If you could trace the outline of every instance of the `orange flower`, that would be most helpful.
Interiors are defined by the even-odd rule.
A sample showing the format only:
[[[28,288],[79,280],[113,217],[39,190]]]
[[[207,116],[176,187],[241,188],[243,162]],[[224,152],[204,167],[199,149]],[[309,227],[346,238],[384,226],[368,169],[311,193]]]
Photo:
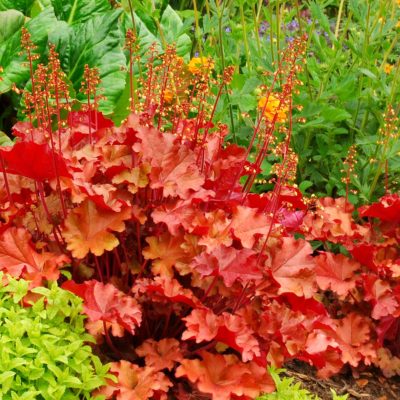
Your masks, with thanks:
[[[272,121],[276,118],[275,121],[278,122],[282,122],[286,121],[287,117],[288,108],[283,102],[281,103],[280,99],[274,95],[270,94],[267,102],[267,97],[261,97],[258,103],[258,108],[263,111],[265,116],[267,120]]]
[[[171,90],[167,89],[166,88],[163,94],[163,98],[165,103],[170,104],[174,98],[174,94]]]
[[[190,60],[190,61],[188,65],[188,68],[191,73],[197,75],[203,72],[207,72],[211,71],[214,67],[214,64],[212,59],[211,58],[203,57],[195,57]]]
[[[384,66],[384,71],[386,74],[390,74],[393,68],[393,65],[386,63]]]

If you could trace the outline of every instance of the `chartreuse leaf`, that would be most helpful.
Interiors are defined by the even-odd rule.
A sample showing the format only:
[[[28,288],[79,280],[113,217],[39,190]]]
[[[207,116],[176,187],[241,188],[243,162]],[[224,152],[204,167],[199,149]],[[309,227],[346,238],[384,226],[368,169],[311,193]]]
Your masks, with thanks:
[[[95,15],[108,11],[111,9],[110,3],[106,0],[51,0],[51,3],[54,9],[54,11],[58,19],[68,22],[71,25],[79,22],[83,22],[91,18]]]
[[[92,399],[91,392],[102,386],[106,377],[108,378],[108,366],[103,364],[92,352],[92,348],[86,343],[95,340],[84,330],[84,318],[80,313],[82,309],[81,300],[71,293],[60,289],[55,282],[49,288],[41,287],[31,290],[42,297],[31,307],[23,307],[19,301],[28,293],[29,282],[7,276],[8,285],[4,286],[2,273],[0,271],[0,317],[2,322],[0,326],[0,398],[6,400],[21,399],[26,400],[33,399],[58,400]]]
[[[278,375],[286,371],[282,369],[275,369],[271,367],[269,371],[275,383],[276,387],[276,392],[270,394],[266,394],[261,396],[256,399],[259,400],[320,400],[320,398],[316,395],[311,394],[308,390],[301,388],[300,384],[299,382],[295,383],[293,378],[284,377],[282,378]],[[331,390],[332,396],[332,400],[346,400],[349,395],[338,396],[335,391]]]
[[[13,142],[4,132],[0,131],[0,146],[9,146],[13,145]]]
[[[117,23],[122,11],[120,10],[114,10],[97,15],[83,23],[74,25],[70,27],[64,22],[60,29],[54,30],[49,36],[49,41],[55,44],[60,56],[61,65],[77,94],[78,99],[85,100],[85,95],[79,93],[81,86],[85,64],[99,69],[101,83],[98,89],[105,98],[100,104],[100,110],[105,114],[111,114],[114,109],[114,105],[116,101],[120,96],[125,86],[125,74],[122,70],[126,65],[126,60],[121,45],[121,33]]]
[[[26,62],[26,56],[22,54],[21,43],[21,31],[19,30],[10,36],[4,42],[0,42],[0,64],[3,69],[0,82],[0,94],[10,90],[14,83],[19,87],[25,84],[28,80],[30,76],[29,70],[29,66]],[[57,21],[53,11],[50,7],[26,23],[25,26],[31,34],[31,39],[37,47],[36,53],[40,54],[44,53],[47,43],[48,32],[52,29]]]

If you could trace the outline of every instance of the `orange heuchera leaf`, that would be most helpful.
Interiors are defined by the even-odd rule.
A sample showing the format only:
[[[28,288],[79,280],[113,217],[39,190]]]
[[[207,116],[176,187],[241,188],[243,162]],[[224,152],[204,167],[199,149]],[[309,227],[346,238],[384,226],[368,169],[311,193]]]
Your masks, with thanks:
[[[284,237],[282,241],[281,245],[271,249],[272,260],[267,261],[271,269],[273,278],[280,284],[279,293],[291,293],[308,298],[312,297],[316,290],[314,270],[315,266],[315,262],[311,256],[313,251],[311,245],[304,240],[297,240],[292,237]]]
[[[341,355],[342,361],[356,367],[362,359],[368,366],[376,356],[376,352],[373,345],[370,341],[370,324],[368,319],[353,312],[349,314],[344,318],[336,322],[336,339],[340,345]]]
[[[218,333],[220,326],[220,320],[218,316],[214,314],[212,310],[204,308],[192,310],[189,316],[183,318],[187,329],[183,332],[182,336],[182,340],[195,339],[196,343],[200,343],[204,341],[210,341],[216,337]]]
[[[140,325],[142,318],[142,314],[138,304],[134,298],[120,291],[113,284],[104,284],[95,280],[86,281],[82,284],[78,284],[72,281],[67,281],[62,285],[63,289],[73,292],[84,300],[84,305],[83,309],[89,321],[94,322],[99,320],[112,323],[117,323],[132,334],[134,334],[136,326]]]
[[[186,256],[186,253],[182,247],[184,240],[182,237],[172,237],[168,232],[158,237],[152,236],[145,238],[149,246],[144,249],[142,253],[146,259],[156,260],[152,264],[152,272],[157,275],[162,275],[173,278],[174,272],[173,268],[178,261]]]
[[[269,230],[269,226],[271,222],[267,216],[263,214],[257,213],[257,210],[249,207],[238,206],[234,212],[233,215],[231,227],[235,236],[239,239],[244,247],[250,249],[252,248],[255,242],[257,236],[267,234]]]
[[[77,258],[84,258],[90,251],[97,256],[102,255],[106,250],[111,251],[120,244],[118,240],[110,231],[122,232],[125,228],[124,220],[131,218],[131,212],[130,208],[126,208],[119,212],[101,210],[97,209],[94,203],[89,200],[85,200],[81,205],[73,210],[68,216],[65,222],[65,228],[63,232],[63,236],[67,243],[67,248],[71,251],[73,256]]]
[[[243,361],[248,361],[260,356],[260,348],[258,340],[255,338],[254,333],[243,317],[226,313],[219,316],[215,315],[211,310],[204,308],[192,310],[191,314],[183,319],[187,328],[182,335],[182,340],[186,340],[195,339],[196,343],[207,341],[215,340],[225,344],[241,353]]]
[[[153,189],[162,188],[164,196],[180,197],[184,199],[188,197],[191,191],[196,191],[200,189],[204,182],[204,177],[200,174],[195,153],[186,146],[176,142],[176,136],[171,134],[165,133],[161,134],[158,130],[151,128],[147,128],[139,126],[137,136],[141,139],[141,143],[136,143],[133,147],[135,151],[141,152],[145,161],[150,161],[152,168],[150,175],[150,184]]]
[[[211,394],[213,400],[231,400],[233,396],[237,396],[244,400],[251,400],[263,393],[272,392],[275,388],[272,378],[268,374],[265,368],[258,365],[255,362],[243,363],[234,355],[228,355],[212,354],[205,351],[201,351],[202,360],[196,359],[192,360],[186,359],[182,361],[180,366],[177,368],[175,376],[179,378],[185,376],[194,384],[196,384],[200,391],[206,393]]]
[[[385,377],[391,377],[396,375],[400,375],[400,358],[392,355],[388,349],[384,348],[380,348],[377,352],[377,358],[378,359],[374,360],[374,365],[381,369]]]
[[[183,358],[182,354],[180,350],[180,343],[178,340],[171,338],[166,338],[159,341],[158,342],[152,339],[149,339],[144,342],[136,349],[136,353],[141,357],[145,357],[145,362],[147,367],[151,367],[158,371],[165,369],[172,370],[174,367],[176,362],[180,362]]]
[[[303,220],[304,231],[306,235],[306,239],[328,240],[335,243],[350,243],[352,239],[359,238],[366,238],[369,234],[369,228],[364,226],[358,225],[352,220],[352,213],[355,208],[343,198],[334,199],[329,197],[318,199],[316,203],[317,208],[315,212],[306,214]]]
[[[0,235],[0,269],[15,277],[21,277],[25,279],[33,281],[32,286],[36,286],[41,284],[43,280],[57,280],[60,274],[59,267],[70,261],[66,255],[59,255],[47,252],[38,253],[31,243],[31,234],[23,228],[10,227]]]
[[[358,270],[361,267],[359,263],[350,259],[342,254],[336,254],[324,252],[313,259],[316,261],[316,266],[315,270],[317,283],[320,288],[324,290],[330,289],[340,296],[346,296],[349,292],[349,291],[355,287],[354,272]]]
[[[146,400],[156,398],[162,400],[167,400],[166,394],[172,385],[170,381],[162,372],[158,372],[150,367],[142,368],[125,360],[111,364],[110,373],[114,374],[117,378],[117,383],[107,379],[107,386],[102,388],[94,393],[94,395],[105,395],[107,399],[112,398],[118,400]]]

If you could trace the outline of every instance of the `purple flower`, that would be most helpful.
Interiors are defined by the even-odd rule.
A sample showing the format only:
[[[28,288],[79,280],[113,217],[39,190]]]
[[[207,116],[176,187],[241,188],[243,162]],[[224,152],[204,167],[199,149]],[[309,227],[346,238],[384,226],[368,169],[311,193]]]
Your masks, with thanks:
[[[231,28],[229,26],[225,28],[225,32],[230,33],[231,32]]]
[[[297,31],[299,28],[299,24],[297,20],[293,19],[293,20],[289,22],[286,26],[289,31],[294,32],[292,31]]]
[[[270,25],[267,21],[263,21],[260,23],[259,30],[259,36],[263,36],[268,29],[269,29]]]

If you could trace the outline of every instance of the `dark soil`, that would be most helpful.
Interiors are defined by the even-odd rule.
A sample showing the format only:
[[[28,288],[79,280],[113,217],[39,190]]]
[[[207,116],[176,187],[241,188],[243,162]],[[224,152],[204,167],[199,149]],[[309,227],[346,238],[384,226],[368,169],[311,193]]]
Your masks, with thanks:
[[[371,369],[359,373],[357,377],[353,375],[350,370],[342,374],[333,377],[324,381],[316,376],[314,368],[305,363],[297,361],[292,361],[284,366],[286,370],[285,375],[292,377],[297,381],[301,382],[302,386],[310,392],[319,396],[321,400],[332,400],[332,395],[330,389],[334,389],[338,395],[349,393],[348,400],[357,400],[361,399],[370,400],[400,400],[400,376],[389,378],[384,377],[379,370]]]

